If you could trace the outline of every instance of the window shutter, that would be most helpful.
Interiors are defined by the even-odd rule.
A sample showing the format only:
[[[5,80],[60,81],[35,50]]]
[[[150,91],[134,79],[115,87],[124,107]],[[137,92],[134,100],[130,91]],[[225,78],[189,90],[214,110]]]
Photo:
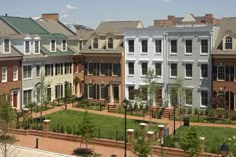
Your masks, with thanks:
[[[61,75],[63,75],[63,63],[61,63]]]
[[[69,64],[70,68],[69,66],[70,73],[71,75],[72,71],[72,63],[70,62]]]
[[[234,82],[232,81],[234,81],[234,74],[235,76],[234,71],[234,66],[230,66],[230,81]]]
[[[47,76],[47,63],[45,66],[45,76]]]
[[[66,74],[66,63],[64,63],[64,74]]]
[[[58,67],[59,64],[55,64],[55,75],[57,75],[57,71]]]
[[[88,63],[85,63],[84,66],[84,74],[87,75],[87,73]]]
[[[97,86],[97,99],[100,99],[100,88],[98,83]]]
[[[88,99],[87,98],[87,84],[84,84],[84,98]]]
[[[230,74],[229,73],[229,66],[227,66],[225,67],[226,75],[225,73],[226,76],[225,77],[226,81],[229,81]]]
[[[56,98],[58,98],[57,87],[56,85],[55,87],[55,94]]]
[[[63,97],[63,84],[61,84],[61,97]]]
[[[213,76],[212,77],[215,82],[217,79],[217,66],[213,66],[212,73]]]
[[[117,69],[118,67],[117,72],[118,70],[118,76],[121,76],[121,64],[118,64]]]
[[[93,99],[96,99],[97,96],[95,95],[97,94],[96,91],[96,84],[94,84],[93,87]]]
[[[108,76],[112,76],[112,64],[110,62],[108,65]]]
[[[53,76],[53,64],[51,64],[51,76]]]

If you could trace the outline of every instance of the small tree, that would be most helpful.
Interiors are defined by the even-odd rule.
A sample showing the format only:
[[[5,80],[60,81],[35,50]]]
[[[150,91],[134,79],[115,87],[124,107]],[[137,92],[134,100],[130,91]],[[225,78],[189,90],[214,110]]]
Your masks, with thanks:
[[[134,133],[134,138],[132,142],[133,144],[133,152],[136,156],[141,157],[148,157],[149,153],[150,155],[151,147],[151,141],[149,141],[145,139],[146,135],[145,131],[140,129],[141,128],[137,129]]]
[[[4,95],[1,97],[0,106],[0,135],[1,133],[0,140],[0,148],[3,155],[3,157],[7,157],[8,156],[11,144],[12,144],[16,141],[15,140],[14,136],[11,130],[12,128],[13,130],[16,126],[16,114],[14,110],[12,108],[7,102],[6,97],[6,95]]]
[[[79,133],[81,136],[83,141],[85,141],[86,145],[86,153],[87,155],[88,145],[89,140],[90,140],[94,138],[95,126],[95,124],[92,118],[89,116],[87,111],[86,111],[83,116],[83,119],[79,125]]]
[[[190,127],[187,132],[183,137],[182,142],[180,144],[182,149],[186,152],[188,152],[190,157],[191,157],[195,156],[199,151],[200,149],[200,141],[197,133],[197,129],[194,127]]]

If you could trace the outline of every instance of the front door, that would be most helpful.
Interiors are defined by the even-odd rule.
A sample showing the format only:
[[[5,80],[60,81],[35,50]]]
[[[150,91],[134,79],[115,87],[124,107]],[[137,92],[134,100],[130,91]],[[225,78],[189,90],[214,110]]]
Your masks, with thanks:
[[[119,102],[119,86],[118,85],[114,85],[113,88],[113,97],[115,102]]]
[[[14,91],[13,94],[13,107],[17,107],[17,95],[18,95],[16,91]]]

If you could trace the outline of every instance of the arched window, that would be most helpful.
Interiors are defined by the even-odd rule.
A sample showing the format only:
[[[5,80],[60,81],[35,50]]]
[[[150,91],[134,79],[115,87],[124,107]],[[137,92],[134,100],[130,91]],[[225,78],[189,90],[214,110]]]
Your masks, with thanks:
[[[110,38],[108,38],[108,49],[113,49],[113,40],[110,36]]]
[[[94,38],[93,41],[93,49],[98,49],[98,38]]]
[[[225,49],[232,49],[232,37],[228,36],[225,38]]]

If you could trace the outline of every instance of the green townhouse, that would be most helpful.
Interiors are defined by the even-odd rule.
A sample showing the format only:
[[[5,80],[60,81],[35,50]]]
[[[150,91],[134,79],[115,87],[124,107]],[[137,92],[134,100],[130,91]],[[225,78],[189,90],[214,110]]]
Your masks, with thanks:
[[[19,36],[18,38],[11,41],[12,45],[23,55],[22,64],[22,69],[21,96],[22,108],[34,102],[40,104],[44,101],[52,101],[55,99],[60,98],[65,96],[67,89],[72,89],[73,75],[73,68],[72,64],[73,60],[73,57],[76,52],[70,48],[67,43],[68,37],[61,33],[51,33],[44,28],[34,20],[30,18],[19,17],[1,16],[0,20],[6,24],[17,32]]]

